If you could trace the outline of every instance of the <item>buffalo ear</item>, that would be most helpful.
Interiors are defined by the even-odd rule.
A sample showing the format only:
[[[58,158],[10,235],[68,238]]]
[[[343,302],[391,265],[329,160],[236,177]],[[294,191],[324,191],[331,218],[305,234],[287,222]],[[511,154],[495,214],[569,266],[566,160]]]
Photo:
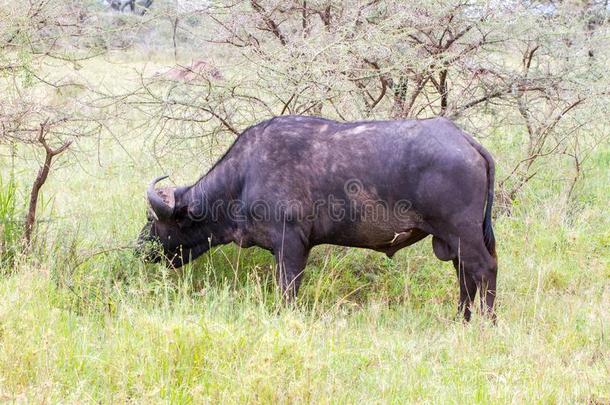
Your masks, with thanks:
[[[175,193],[176,197],[176,209],[180,213],[175,217],[187,218],[191,221],[198,222],[204,221],[208,215],[208,210],[205,197],[201,197],[201,194],[196,192],[189,192],[192,188],[178,188]]]
[[[186,226],[190,224],[193,220],[193,216],[191,213],[191,203],[188,192],[188,188],[184,187],[179,187],[181,188],[176,188],[173,192],[175,204],[174,209],[173,217],[176,221],[180,227]]]

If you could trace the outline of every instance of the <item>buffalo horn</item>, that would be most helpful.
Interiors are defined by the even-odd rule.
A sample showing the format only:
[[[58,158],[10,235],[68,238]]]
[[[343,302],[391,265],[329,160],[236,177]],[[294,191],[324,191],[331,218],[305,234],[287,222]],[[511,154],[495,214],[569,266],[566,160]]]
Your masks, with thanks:
[[[155,189],[155,184],[160,181],[170,176],[166,175],[155,178],[156,179],[152,180],[147,189],[147,197],[151,208],[156,217],[161,220],[168,219],[173,215],[174,207],[166,203],[157,192]]]

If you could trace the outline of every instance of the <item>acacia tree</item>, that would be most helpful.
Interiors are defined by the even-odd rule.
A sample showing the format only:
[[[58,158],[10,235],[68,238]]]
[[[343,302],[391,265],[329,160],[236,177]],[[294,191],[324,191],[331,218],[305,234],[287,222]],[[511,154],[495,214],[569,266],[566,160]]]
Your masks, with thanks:
[[[77,146],[80,139],[98,133],[102,125],[98,109],[91,102],[94,90],[77,74],[81,64],[103,52],[104,48],[98,46],[104,38],[105,29],[96,15],[91,13],[87,2],[73,1],[56,2],[45,0],[30,0],[26,2],[0,2],[0,97],[0,145],[7,146],[18,158],[27,159],[35,158],[38,162],[37,174],[32,172],[33,180],[24,225],[24,247],[30,249],[35,224],[38,195],[48,176],[55,159]]]
[[[507,175],[500,180],[500,193],[508,205],[548,158],[570,156],[575,168],[569,191],[582,172],[582,165],[594,146],[605,140],[603,127],[607,125],[608,77],[604,74],[607,64],[608,8],[597,2],[577,3],[514,2],[493,4],[455,0],[448,2],[429,1],[416,3],[376,0],[354,2],[251,0],[201,8],[198,13],[206,29],[184,28],[193,49],[221,47],[231,53],[231,64],[225,67],[232,79],[219,82],[204,76],[199,81],[180,82],[155,79],[145,83],[142,95],[150,115],[164,118],[155,121],[169,137],[197,132],[202,136],[226,132],[236,134],[244,127],[269,116],[287,114],[317,114],[344,120],[449,116],[477,135],[519,133],[520,153],[500,163]]]

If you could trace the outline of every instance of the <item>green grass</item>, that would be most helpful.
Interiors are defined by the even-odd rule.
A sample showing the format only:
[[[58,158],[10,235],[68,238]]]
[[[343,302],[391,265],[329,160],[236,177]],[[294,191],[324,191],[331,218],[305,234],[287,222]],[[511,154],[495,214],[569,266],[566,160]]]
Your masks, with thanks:
[[[11,174],[6,182],[0,177],[0,270],[13,267],[14,263],[15,257],[20,251],[20,239],[22,235],[23,228],[21,220],[23,219],[17,205],[16,196],[16,192],[17,186]]]
[[[457,284],[452,266],[434,259],[429,239],[398,253],[393,261],[371,251],[323,246],[314,249],[296,306],[282,307],[273,283],[271,255],[258,249],[219,248],[180,271],[144,265],[126,248],[133,242],[145,218],[144,186],[161,171],[143,132],[127,124],[116,132],[125,135],[122,148],[112,138],[95,145],[82,142],[81,162],[53,171],[44,189],[46,203],[40,210],[45,222],[38,239],[42,246],[31,258],[16,254],[13,265],[0,277],[0,400],[23,402],[228,402],[393,403],[416,402],[453,403],[608,403],[610,399],[610,221],[608,217],[610,152],[605,145],[595,155],[569,207],[560,204],[563,187],[554,180],[567,169],[553,161],[526,187],[511,215],[500,214],[495,222],[499,259],[498,324],[495,328],[476,314],[467,326],[456,316]],[[30,162],[15,168],[17,190],[8,189],[9,161],[0,154],[3,198],[8,192],[22,202],[37,168]],[[166,156],[160,163],[185,183],[196,179],[214,159],[189,162]],[[497,158],[499,170],[506,170],[510,146],[492,138],[489,148]],[[98,78],[103,68],[92,65],[83,69]]]

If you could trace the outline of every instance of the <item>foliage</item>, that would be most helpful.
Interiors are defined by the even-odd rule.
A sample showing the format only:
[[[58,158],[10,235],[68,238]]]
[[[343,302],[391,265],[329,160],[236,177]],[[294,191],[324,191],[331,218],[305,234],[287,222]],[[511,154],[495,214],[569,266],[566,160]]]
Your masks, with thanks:
[[[236,135],[245,127],[272,115],[293,114],[314,114],[345,120],[401,118],[425,118],[442,115],[457,119],[464,128],[481,137],[496,136],[505,137],[517,127],[527,135],[517,138],[518,153],[504,163],[507,174],[499,183],[502,199],[509,204],[548,160],[566,157],[573,161],[574,171],[568,184],[570,191],[580,175],[592,149],[607,139],[609,83],[606,73],[609,57],[606,42],[609,34],[608,11],[601,3],[548,3],[510,2],[495,6],[487,2],[414,2],[382,1],[347,3],[307,1],[289,2],[261,0],[219,5],[196,10],[202,21],[198,26],[185,28],[184,46],[190,50],[221,48],[231,55],[231,63],[222,65],[227,77],[221,81],[202,72],[194,80],[180,81],[161,75],[143,81],[144,90],[133,99],[150,118],[151,130],[174,138],[172,149],[194,133],[204,136],[226,133]],[[187,14],[177,9],[171,14],[177,21]]]

